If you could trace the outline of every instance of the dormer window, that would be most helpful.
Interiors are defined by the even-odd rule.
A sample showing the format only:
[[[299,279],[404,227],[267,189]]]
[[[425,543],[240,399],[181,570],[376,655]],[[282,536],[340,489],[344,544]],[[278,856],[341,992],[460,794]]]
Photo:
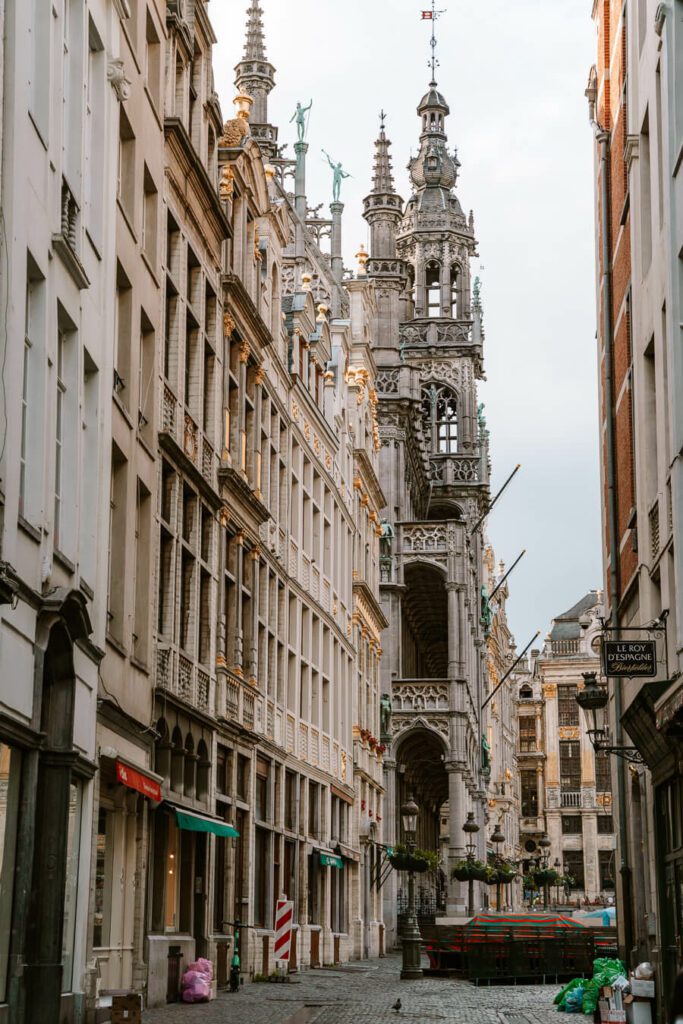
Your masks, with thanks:
[[[440,274],[441,269],[439,263],[432,261],[427,264],[425,282],[427,297],[427,313],[428,317],[439,317],[441,313]]]
[[[457,401],[453,391],[447,387],[439,387],[433,383],[423,390],[422,413],[423,427],[433,453],[444,454],[453,454],[457,452],[458,440]]]

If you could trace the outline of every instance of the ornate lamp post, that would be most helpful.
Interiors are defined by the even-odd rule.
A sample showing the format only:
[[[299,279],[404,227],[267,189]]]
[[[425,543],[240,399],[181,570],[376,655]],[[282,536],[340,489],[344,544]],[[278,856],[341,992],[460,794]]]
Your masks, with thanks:
[[[479,826],[474,819],[474,812],[470,811],[462,830],[468,835],[468,841],[466,844],[466,857],[468,864],[472,865],[475,859],[475,853],[476,847],[474,837],[479,830]],[[468,914],[470,917],[474,915],[474,898],[473,894],[474,886],[474,880],[471,875],[468,879]]]
[[[496,870],[498,873],[502,863],[499,850],[499,844],[505,840],[505,836],[501,830],[500,821],[499,821],[494,832],[491,837],[491,842],[495,844],[496,848],[495,857],[495,862]],[[496,908],[499,913],[501,909],[501,884],[499,872],[496,877]]]
[[[414,873],[411,869],[409,873],[408,913],[404,924],[402,938],[402,967],[400,975],[401,980],[411,980],[421,978],[423,974],[421,966],[421,952],[420,947],[421,939],[416,917],[415,900]],[[414,799],[411,795],[408,800],[401,808],[401,813],[404,833],[409,856],[414,856],[416,845],[416,832],[419,809]]]
[[[578,692],[575,699],[586,715],[590,726],[586,731],[595,752],[599,753],[615,755],[634,763],[643,763],[642,755],[635,747],[617,746],[611,745],[607,716],[608,693],[606,687],[598,684],[596,672],[583,673],[584,689]]]
[[[547,871],[549,859],[549,850],[552,844],[546,832],[544,833],[538,844],[542,851],[541,866],[543,871]],[[543,885],[543,909],[547,911],[549,899],[549,886],[546,880]]]

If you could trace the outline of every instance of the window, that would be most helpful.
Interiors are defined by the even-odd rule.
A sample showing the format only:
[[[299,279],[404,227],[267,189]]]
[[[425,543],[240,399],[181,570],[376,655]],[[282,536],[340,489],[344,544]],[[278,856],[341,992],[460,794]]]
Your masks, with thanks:
[[[441,317],[441,290],[440,277],[441,269],[440,264],[434,261],[430,261],[426,266],[425,271],[425,284],[427,300],[427,316],[431,318]]]
[[[128,464],[118,446],[112,445],[112,452],[110,515],[109,578],[108,593],[108,633],[121,644],[124,640],[124,617],[126,525],[127,480]]]
[[[534,768],[533,770],[522,770],[520,774],[521,780],[521,812],[523,817],[536,817],[538,812],[538,793],[537,774]]]
[[[451,269],[451,318],[458,319],[461,315],[460,275],[458,266],[454,265]]]
[[[0,918],[5,924],[0,930],[0,1003],[5,1003],[7,996],[7,982],[11,928],[16,846],[16,833],[20,790],[21,756],[20,751],[0,742],[0,847]]]
[[[558,713],[560,726],[574,726],[579,725],[579,706],[576,701],[577,689],[576,685],[558,685]]]
[[[422,391],[422,414],[423,428],[432,452],[440,454],[447,454],[456,453],[458,446],[458,427],[456,395],[447,387],[439,387],[433,383]]]
[[[89,16],[88,23],[88,56],[86,90],[85,157],[85,222],[88,233],[95,247],[99,250],[102,242],[103,216],[103,190],[105,149],[104,140],[105,116],[106,62],[104,47],[93,20]]]
[[[119,105],[120,116],[119,137],[119,154],[117,192],[117,197],[130,222],[134,226],[135,209],[134,205],[135,193],[135,135],[123,107]]]
[[[135,603],[133,629],[133,654],[142,665],[147,663],[149,651],[149,630],[150,586],[151,576],[149,558],[151,539],[151,493],[139,478],[137,484],[136,509],[135,558]]]
[[[309,836],[318,836],[319,798],[319,787],[317,783],[309,782],[308,831]]]
[[[559,745],[560,749],[560,780],[561,790],[568,791],[579,791],[581,787],[581,777],[580,746],[579,741],[561,741]]]
[[[520,752],[534,752],[537,750],[536,729],[536,721],[535,717],[525,716],[519,719]]]
[[[596,791],[600,793],[608,793],[612,791],[611,770],[611,764],[609,755],[605,753],[595,753],[595,760]]]
[[[268,760],[258,757],[256,764],[255,795],[255,815],[257,819],[264,822],[268,820],[269,802],[269,781],[271,764]]]
[[[257,827],[255,831],[254,854],[254,924],[258,927],[265,927],[267,923],[267,915],[268,865],[269,861],[268,852],[270,835],[268,831]]]
[[[651,164],[649,122],[649,111],[647,111],[641,129],[638,154],[639,158],[638,164],[640,179],[641,250],[642,257],[642,274],[646,274],[651,262],[652,254],[652,205]],[[644,6],[646,0],[642,0]]]
[[[83,359],[82,437],[80,483],[81,499],[80,545],[79,558],[82,579],[94,582],[96,578],[98,550],[98,500],[97,489],[92,486],[92,481],[98,472],[101,452],[99,442],[99,378],[98,369],[88,350],[83,348]]]
[[[54,531],[54,547],[67,555],[73,555],[75,532],[75,515],[71,514],[76,502],[76,471],[78,404],[78,390],[75,372],[77,357],[76,333],[73,326],[61,304],[58,308],[58,323],[55,362],[56,379],[55,384],[55,420]]]
[[[143,309],[141,311],[140,342],[138,383],[138,430],[144,439],[151,443],[153,436],[153,428],[155,349],[156,338],[153,326]]]
[[[237,762],[236,793],[239,800],[248,801],[249,773],[249,759],[243,755],[239,754]]]
[[[533,692],[532,687],[526,684],[521,687],[519,692],[519,696],[521,700],[528,700],[533,698]]]
[[[572,888],[583,890],[585,885],[584,880],[584,866],[583,851],[573,851],[565,850],[563,854],[565,874],[569,875],[574,881]]]
[[[45,0],[33,0],[31,14],[28,22],[31,39],[30,88],[30,111],[31,117],[46,146],[49,138],[51,66],[51,31],[53,20],[51,16],[45,17]]]
[[[160,40],[149,8],[146,13],[146,59],[145,76],[146,86],[150,97],[156,109],[160,110],[161,88],[161,49]]]
[[[598,815],[597,820],[597,833],[602,835],[614,833],[614,824],[612,814],[608,815]]]
[[[582,819],[581,815],[563,815],[561,820],[562,822],[562,833],[566,835],[582,835]]]
[[[27,275],[25,305],[25,325],[21,393],[21,415],[19,501],[19,514],[35,525],[40,517],[41,501],[41,459],[43,436],[44,401],[41,396],[44,377],[44,306],[45,292],[43,278],[29,253],[27,260]]]
[[[615,886],[614,871],[614,851],[608,850],[598,850],[600,889],[603,891],[614,890]]]
[[[114,364],[114,376],[113,385],[114,391],[125,408],[129,409],[130,397],[131,355],[132,341],[133,291],[129,280],[121,264],[117,262],[116,318],[115,327],[116,350]]]
[[[296,796],[297,790],[296,775],[290,771],[286,771],[285,778],[285,815],[284,822],[285,828],[293,831],[296,827]]]
[[[96,856],[94,902],[94,921],[93,946],[97,948],[109,947],[111,920],[111,893],[113,849],[113,831],[114,817],[113,812],[100,806],[98,817],[98,828],[96,838]]]
[[[142,249],[154,272],[156,272],[157,264],[158,214],[158,191],[148,168],[145,164],[143,178],[143,210],[142,233]]]

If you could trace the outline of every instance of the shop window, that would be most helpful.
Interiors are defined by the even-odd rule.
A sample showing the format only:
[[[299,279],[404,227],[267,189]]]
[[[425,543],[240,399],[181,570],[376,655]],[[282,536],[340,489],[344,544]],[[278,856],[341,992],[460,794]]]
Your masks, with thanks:
[[[308,914],[309,922],[313,924],[320,924],[320,901],[321,871],[319,860],[317,853],[311,853],[308,859]]]
[[[344,933],[346,929],[345,906],[345,869],[330,868],[331,876],[331,923],[332,931],[338,933]]]
[[[95,875],[93,944],[94,948],[108,947],[110,942],[111,914],[111,888],[113,864],[113,837],[114,817],[113,812],[106,808],[100,807],[98,817],[98,828],[96,838],[96,858]]]
[[[67,833],[67,851],[62,948],[62,992],[70,992],[73,984],[73,966],[78,890],[78,880],[81,814],[81,786],[73,781],[70,787]]]
[[[219,933],[223,932],[224,924],[228,917],[226,903],[226,877],[228,869],[228,837],[217,836],[215,841],[214,870],[214,932]],[[216,808],[217,817],[225,817],[229,812],[229,808],[220,802]]]
[[[296,890],[296,843],[292,840],[285,840],[284,845],[284,869],[282,882],[283,884],[283,891],[288,899],[294,899]]]
[[[14,883],[17,820],[20,788],[21,752],[0,742],[0,921],[4,922],[4,926],[0,929],[0,1003],[5,1002],[7,997],[7,982],[12,914],[12,902]]]

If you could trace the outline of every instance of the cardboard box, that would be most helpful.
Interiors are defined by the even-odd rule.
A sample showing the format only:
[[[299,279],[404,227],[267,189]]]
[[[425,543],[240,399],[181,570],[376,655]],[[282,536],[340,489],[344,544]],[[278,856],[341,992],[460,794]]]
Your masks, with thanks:
[[[124,995],[114,995],[112,999],[112,1005],[111,1024],[142,1024],[142,995],[139,993],[132,993]]]
[[[613,990],[611,986],[608,985],[601,988],[601,994],[604,999],[611,999],[613,995]]]
[[[627,1016],[625,1010],[618,1010],[610,1009],[607,1014],[606,1021],[610,1024],[626,1024]]]
[[[627,1006],[626,1017],[628,1024],[652,1024],[652,1018],[651,1003],[648,1001],[641,1002],[635,1001]]]
[[[653,999],[655,996],[655,980],[642,980],[631,977],[630,980],[630,986],[632,995],[641,998]]]

